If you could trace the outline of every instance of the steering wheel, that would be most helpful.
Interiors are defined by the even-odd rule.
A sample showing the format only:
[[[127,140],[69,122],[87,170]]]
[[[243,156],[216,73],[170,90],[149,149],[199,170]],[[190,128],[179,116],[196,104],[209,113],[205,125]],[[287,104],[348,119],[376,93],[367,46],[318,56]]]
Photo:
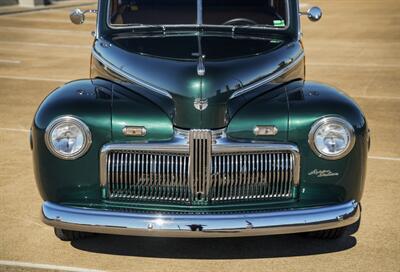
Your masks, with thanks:
[[[258,23],[253,20],[245,18],[236,18],[229,20],[223,23],[223,25],[257,25]]]

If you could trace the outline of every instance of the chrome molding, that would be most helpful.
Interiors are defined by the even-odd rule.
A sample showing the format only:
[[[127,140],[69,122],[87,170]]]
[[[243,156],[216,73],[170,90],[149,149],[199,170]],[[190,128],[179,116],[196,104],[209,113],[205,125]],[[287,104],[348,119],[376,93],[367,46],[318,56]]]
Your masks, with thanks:
[[[196,22],[197,20],[197,25],[199,25],[199,26],[203,24],[203,5],[202,0],[197,0],[197,18]]]
[[[124,235],[172,237],[203,237],[201,238],[270,235],[306,232],[337,228],[353,224],[359,220],[361,212],[359,203],[353,201],[345,203],[328,206],[286,210],[280,211],[248,212],[233,214],[185,214],[137,213],[133,212],[127,213],[95,209],[68,207],[49,202],[45,202],[42,207],[42,221],[51,226],[68,230]]]
[[[189,133],[189,182],[191,187],[192,197],[194,202],[206,202],[208,201],[210,181],[211,181],[211,157],[212,135],[210,130],[191,130]]]
[[[159,94],[167,97],[171,99],[172,99],[172,97],[169,92],[156,87],[150,84],[139,79],[128,73],[117,67],[103,57],[93,48],[92,51],[92,56],[98,61],[105,67],[113,72],[118,75],[127,80],[142,86]]]
[[[255,82],[233,93],[228,99],[232,99],[253,90],[254,89],[274,80],[278,78],[294,68],[296,66],[304,59],[304,52],[302,52],[296,59],[292,60],[290,64],[289,64],[285,67],[275,72],[261,80]]]
[[[93,57],[105,67],[113,72],[119,76],[127,80],[142,86],[157,93],[172,99],[171,95],[168,91],[160,89],[148,83],[138,79],[132,75],[120,69],[107,60],[98,53],[93,48],[92,53]],[[263,79],[253,83],[233,93],[228,99],[232,99],[239,96],[278,78],[286,73],[292,69],[296,66],[303,60],[304,56],[304,52],[302,52],[295,60],[291,61],[291,63],[285,67],[277,71]]]
[[[99,39],[100,37],[100,16],[101,18],[100,13],[101,15],[103,10],[101,6],[101,1],[97,1],[97,12],[96,21],[96,25],[95,36],[94,34],[95,41]]]
[[[303,35],[302,30],[301,22],[300,7],[300,2],[301,1],[297,0],[296,9],[297,7],[297,15],[298,23],[298,27],[297,32],[298,30],[297,36],[297,40],[300,41],[301,41]]]
[[[222,137],[226,137],[225,130],[225,128],[221,129],[213,130],[210,130],[212,137],[213,142],[215,143],[216,141],[216,139],[221,139]],[[174,128],[175,136],[176,137],[183,137],[183,138],[188,140],[189,138],[189,136],[190,130],[184,129]]]
[[[245,35],[236,34],[232,37],[232,33],[226,32],[228,33],[216,33],[214,32],[206,33],[196,30],[192,32],[188,31],[189,32],[180,32],[158,33],[129,33],[135,37],[143,38],[158,37],[190,37],[194,35],[194,34],[202,36],[213,37],[231,37],[231,38],[236,39],[248,39],[252,40],[269,41],[274,40],[270,38],[272,37],[268,37]],[[125,37],[115,37],[114,40],[121,40],[126,39]]]

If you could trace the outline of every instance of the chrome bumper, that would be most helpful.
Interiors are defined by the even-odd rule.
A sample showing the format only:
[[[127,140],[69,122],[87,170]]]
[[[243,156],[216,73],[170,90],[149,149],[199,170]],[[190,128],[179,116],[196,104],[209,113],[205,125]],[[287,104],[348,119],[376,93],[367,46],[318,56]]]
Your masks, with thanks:
[[[251,213],[194,215],[173,214],[128,213],[61,206],[50,202],[45,202],[42,207],[42,219],[45,224],[59,228],[78,231],[124,235],[149,236],[172,237],[220,237],[251,236],[296,233],[335,228],[349,225],[356,222],[360,217],[360,206],[355,200],[343,204],[314,208],[267,212]]]

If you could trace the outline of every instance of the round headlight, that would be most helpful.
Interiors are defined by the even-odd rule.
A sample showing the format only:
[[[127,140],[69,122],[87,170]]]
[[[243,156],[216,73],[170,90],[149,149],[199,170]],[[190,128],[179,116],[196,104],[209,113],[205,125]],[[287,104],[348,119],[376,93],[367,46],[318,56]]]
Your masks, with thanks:
[[[90,146],[92,141],[91,138],[91,134],[89,129],[83,122],[76,118],[69,116],[63,116],[56,119],[49,124],[46,130],[45,139],[46,144],[49,150],[57,157],[62,159],[71,160],[76,159],[82,156],[86,153]]]
[[[309,134],[309,143],[314,153],[320,157],[330,160],[334,160],[342,158],[348,154],[352,149],[354,145],[355,141],[354,129],[350,123],[343,119],[335,117],[327,117],[319,120],[313,125]]]

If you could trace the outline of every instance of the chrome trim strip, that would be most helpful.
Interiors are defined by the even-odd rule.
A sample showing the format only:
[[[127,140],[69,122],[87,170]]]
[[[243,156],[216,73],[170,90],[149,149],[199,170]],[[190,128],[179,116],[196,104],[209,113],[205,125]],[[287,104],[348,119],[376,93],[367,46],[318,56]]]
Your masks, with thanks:
[[[212,138],[215,144],[215,140],[224,137],[226,137],[226,133],[225,132],[226,128],[222,128],[222,129],[211,130]],[[176,135],[179,137],[183,137],[187,139],[189,139],[189,136],[190,130],[186,129],[183,129],[177,128],[175,126],[174,131],[175,135]]]
[[[94,35],[95,40],[98,40],[100,36],[100,18],[99,14],[101,14],[101,1],[98,1],[97,5],[97,9],[96,20],[95,37]]]
[[[195,129],[190,131],[189,136],[189,162],[190,166],[189,175],[189,183],[192,191],[192,195],[191,200],[195,202],[200,201],[208,201],[208,195],[211,177],[211,158],[212,135],[210,130]]]
[[[243,94],[253,90],[254,89],[263,85],[278,78],[286,73],[292,69],[300,63],[303,59],[305,55],[303,51],[296,59],[292,60],[290,64],[283,68],[275,72],[263,79],[253,83],[233,93],[228,99],[232,99]]]
[[[151,90],[157,93],[172,99],[172,97],[169,92],[158,88],[137,78],[130,74],[122,70],[107,60],[103,57],[93,48],[92,51],[92,56],[103,65],[105,66],[105,68],[110,70],[123,78],[127,79],[127,80],[142,86]]]
[[[361,213],[360,206],[355,200],[342,204],[319,207],[254,213],[222,214],[172,214],[130,213],[84,208],[68,207],[45,201],[42,207],[42,221],[46,224],[58,228],[77,231],[124,235],[171,237],[199,237],[203,238],[266,235],[283,234],[305,232],[336,228],[350,225],[358,221]]]
[[[199,26],[203,24],[203,5],[202,0],[197,0],[197,23]]]
[[[302,35],[302,32],[301,23],[300,6],[300,1],[298,0],[296,0],[297,2],[296,6],[297,10],[298,24],[298,28],[297,32],[298,30],[297,36],[298,34],[297,39],[299,41],[301,41],[303,33]]]

